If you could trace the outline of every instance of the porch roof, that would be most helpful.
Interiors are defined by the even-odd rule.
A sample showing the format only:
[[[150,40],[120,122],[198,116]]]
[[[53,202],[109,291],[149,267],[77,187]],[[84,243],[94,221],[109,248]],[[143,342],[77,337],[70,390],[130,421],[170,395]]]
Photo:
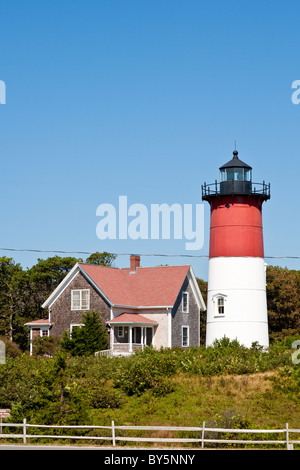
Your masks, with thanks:
[[[33,320],[35,321],[25,323],[25,326],[34,327],[50,326],[53,324],[48,320],[50,319],[41,319],[37,320]]]
[[[126,324],[129,325],[133,324],[138,325],[144,325],[146,324],[150,326],[158,325],[158,323],[154,321],[139,314],[131,313],[123,313],[111,320],[106,322],[108,324],[118,325],[122,325]]]

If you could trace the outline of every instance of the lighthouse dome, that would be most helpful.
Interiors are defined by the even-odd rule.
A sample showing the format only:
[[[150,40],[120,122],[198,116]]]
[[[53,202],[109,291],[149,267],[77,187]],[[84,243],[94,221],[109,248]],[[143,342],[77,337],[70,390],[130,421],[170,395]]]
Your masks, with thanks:
[[[225,168],[238,167],[242,167],[250,169],[252,169],[252,167],[245,163],[241,161],[238,157],[238,152],[239,151],[235,150],[233,152],[233,158],[228,162],[219,168],[221,169]]]

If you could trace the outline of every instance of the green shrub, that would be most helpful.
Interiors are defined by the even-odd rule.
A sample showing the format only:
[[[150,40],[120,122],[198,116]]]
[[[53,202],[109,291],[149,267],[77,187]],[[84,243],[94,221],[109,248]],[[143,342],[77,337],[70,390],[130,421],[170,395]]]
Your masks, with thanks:
[[[206,423],[206,428],[213,428],[236,429],[250,429],[253,427],[251,423],[244,415],[234,408],[230,409],[224,409],[221,413],[216,415]],[[226,439],[230,440],[239,439],[250,439],[249,437],[241,434],[237,435],[236,433],[225,432],[205,431],[205,438],[210,439]],[[220,447],[237,446],[234,444],[227,444],[215,443],[206,443],[205,446],[211,448]]]
[[[113,389],[105,384],[93,383],[92,385],[89,381],[88,387],[89,385],[89,394],[90,404],[93,408],[98,409],[114,409],[119,408],[123,405],[124,401],[122,394]]]
[[[33,345],[33,356],[48,357],[52,357],[58,350],[60,346],[60,341],[59,339],[52,336],[48,337],[39,337],[34,340]]]
[[[68,352],[73,356],[87,356],[92,355],[96,352],[107,348],[108,340],[107,331],[102,319],[101,314],[92,310],[82,315],[83,327],[78,327],[72,331],[72,338],[65,330],[61,342],[61,347],[64,351]]]
[[[8,357],[19,357],[22,353],[18,345],[14,342],[9,340],[7,337],[2,336],[1,335],[0,340],[4,342],[5,346],[6,359]]]
[[[268,352],[264,352],[258,344],[248,349],[226,339],[219,341],[215,347],[201,347],[164,349],[157,351],[150,347],[129,357],[115,357],[73,356],[59,352],[53,358],[29,357],[24,354],[18,357],[7,357],[6,364],[0,365],[0,408],[12,408],[12,421],[19,422],[25,417],[40,424],[88,424],[92,416],[101,416],[100,420],[116,414],[121,417],[127,403],[133,404],[130,420],[140,407],[135,410],[135,398],[143,396],[140,402],[150,396],[154,407],[161,397],[166,397],[165,401],[171,403],[173,407],[184,406],[184,394],[180,395],[182,386],[185,392],[186,376],[198,378],[239,374],[250,374],[272,370],[282,371],[274,378],[272,393],[279,395],[282,393],[291,398],[291,403],[299,402],[300,378],[300,366],[292,364],[292,352],[291,345],[296,337],[290,337],[270,345]],[[174,390],[174,394],[168,397]]]
[[[170,351],[156,351],[151,348],[147,348],[144,352],[138,353],[126,359],[121,368],[116,371],[114,375],[114,386],[120,388],[128,395],[135,395],[139,396],[148,390],[153,390],[154,394],[161,396],[171,392],[173,387],[168,379],[168,377],[174,374],[176,370],[176,364],[174,358],[170,355]]]

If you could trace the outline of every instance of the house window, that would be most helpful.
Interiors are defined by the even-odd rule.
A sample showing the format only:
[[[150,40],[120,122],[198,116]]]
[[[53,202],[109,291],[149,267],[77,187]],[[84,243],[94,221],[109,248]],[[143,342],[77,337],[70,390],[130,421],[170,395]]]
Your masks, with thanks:
[[[185,326],[182,326],[182,346],[184,347],[188,347],[189,345],[189,327]]]
[[[122,326],[118,326],[117,333],[117,337],[122,338],[124,337],[124,327]]]
[[[189,311],[189,296],[188,292],[183,292],[182,295],[182,312],[184,313],[188,313]]]
[[[75,330],[84,326],[84,324],[70,324],[70,336],[72,339],[72,334],[74,330],[75,332]]]
[[[49,335],[49,330],[47,329],[42,329],[41,332],[41,336],[44,337],[48,337]]]
[[[71,310],[89,310],[90,306],[90,293],[89,289],[83,289],[79,290],[72,290],[71,293]]]
[[[217,300],[217,304],[218,314],[224,315],[224,297],[219,297]]]

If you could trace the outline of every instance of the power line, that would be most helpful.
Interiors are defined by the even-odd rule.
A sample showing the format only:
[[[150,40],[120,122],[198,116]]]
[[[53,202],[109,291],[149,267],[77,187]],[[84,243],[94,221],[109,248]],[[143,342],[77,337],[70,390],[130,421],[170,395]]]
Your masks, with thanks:
[[[55,250],[28,249],[4,248],[0,248],[0,251],[23,252],[46,253],[69,254],[79,254],[90,255],[95,252],[83,251],[77,251]],[[150,254],[148,253],[135,253],[136,254],[145,257],[174,257],[205,258],[209,258],[209,255],[184,254],[177,254],[155,253]],[[300,256],[264,256],[265,259],[300,259]],[[129,253],[111,253],[112,255],[119,256],[129,256],[134,253]]]
[[[50,250],[30,249],[26,249],[4,248],[0,248],[0,251],[26,252],[47,253],[73,254],[81,254],[90,255],[94,253],[95,252],[81,251],[76,251],[54,250]],[[210,256],[206,255],[192,255],[186,254],[188,255],[182,254],[161,254],[163,253],[150,254],[134,253],[140,256],[149,256],[164,257],[192,257],[207,258]],[[132,252],[130,253],[111,253],[112,255],[119,256],[129,256],[133,254]]]
[[[93,252],[79,251],[74,251],[54,250],[50,250],[30,249],[24,249],[6,248],[0,248],[0,251],[5,251],[24,252],[28,252],[47,253],[52,253],[71,254],[85,254],[89,255],[94,253]]]

